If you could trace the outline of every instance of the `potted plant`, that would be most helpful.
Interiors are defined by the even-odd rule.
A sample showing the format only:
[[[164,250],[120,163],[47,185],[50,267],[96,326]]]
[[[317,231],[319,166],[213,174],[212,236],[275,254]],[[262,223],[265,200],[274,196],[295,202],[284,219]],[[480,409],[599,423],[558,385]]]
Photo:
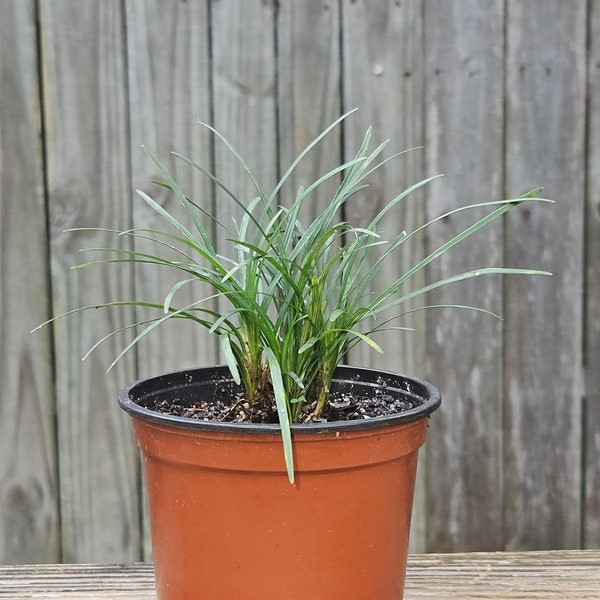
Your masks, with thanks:
[[[173,319],[186,319],[218,335],[225,365],[176,372],[139,381],[120,391],[119,404],[131,415],[146,474],[158,600],[195,598],[294,599],[402,599],[418,448],[425,442],[428,417],[441,403],[439,391],[426,381],[382,371],[340,366],[350,349],[360,342],[382,351],[371,335],[387,327],[405,302],[440,286],[483,274],[542,273],[538,271],[495,267],[462,273],[412,290],[409,286],[414,275],[466,238],[523,202],[540,201],[537,190],[521,197],[454,209],[490,206],[490,213],[442,244],[382,290],[374,293],[371,285],[382,265],[431,222],[386,242],[377,235],[381,221],[410,193],[431,180],[420,181],[394,198],[363,228],[338,220],[344,204],[366,185],[366,180],[379,166],[384,143],[372,150],[370,129],[355,157],[301,188],[286,207],[280,203],[282,188],[301,159],[349,115],[337,119],[298,156],[272,192],[265,194],[236,148],[217,131],[206,126],[235,155],[252,182],[257,197],[248,202],[236,196],[223,181],[191,160],[181,157],[212,180],[238,208],[243,217],[227,235],[234,258],[221,256],[203,222],[210,216],[184,192],[153,153],[147,150],[162,176],[159,184],[171,190],[185,209],[189,223],[178,220],[144,192],[137,194],[164,219],[166,230],[130,229],[118,234],[154,240],[157,248],[169,247],[165,256],[120,248],[104,250],[108,255],[79,267],[112,262],[145,262],[176,271],[181,276],[163,298],[110,303],[101,306],[131,304],[159,311],[156,317],[137,324],[139,331],[114,362],[155,328]],[[300,211],[320,185],[337,177],[341,181],[329,205],[311,222],[303,224]],[[215,293],[184,306],[175,305],[179,289],[199,281],[210,285]],[[217,295],[221,302],[219,312],[208,301]]]

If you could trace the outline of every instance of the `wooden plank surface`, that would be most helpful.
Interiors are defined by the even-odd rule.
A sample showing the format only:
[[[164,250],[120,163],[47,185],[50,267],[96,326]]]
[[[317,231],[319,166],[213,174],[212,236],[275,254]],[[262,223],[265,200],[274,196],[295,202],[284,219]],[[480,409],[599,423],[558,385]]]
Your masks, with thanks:
[[[93,258],[79,252],[80,248],[114,246],[114,236],[87,233],[65,234],[64,230],[71,227],[104,227],[121,229],[130,225],[129,183],[122,11],[119,0],[80,4],[75,11],[70,1],[41,2],[41,20],[44,85],[44,111],[46,116],[48,191],[54,311],[58,314],[79,307],[132,296],[132,272],[126,268],[70,270],[70,266]],[[133,560],[140,557],[136,450],[132,441],[128,419],[115,405],[118,388],[134,378],[133,355],[124,360],[107,376],[105,371],[124,344],[125,335],[117,335],[82,365],[81,358],[94,343],[109,332],[131,322],[132,315],[100,310],[58,321],[55,328],[56,380],[63,560],[72,562],[93,561],[112,556],[116,560]]]
[[[405,600],[435,599],[440,600],[468,600],[472,599],[485,600],[597,600],[600,587],[600,553],[596,551],[556,552],[441,554],[410,556],[408,565]]]
[[[404,600],[522,600],[526,599],[563,600],[597,600],[600,587],[600,551],[574,551],[513,554],[503,553],[410,555],[408,563],[406,587]],[[127,565],[53,565],[0,567],[0,598],[49,600],[59,597],[68,600],[116,600],[120,599],[139,600],[156,600],[152,569],[149,564]]]
[[[445,403],[432,420],[427,450],[428,513],[427,546],[438,551],[489,550],[502,547],[502,325],[500,321],[480,312],[451,309],[434,309],[427,312],[427,378],[441,388]],[[445,174],[427,187],[427,218],[431,220],[454,209],[503,197],[503,90],[504,2],[500,0],[482,3],[476,0],[434,0],[425,4],[427,137],[425,146],[427,174]],[[428,272],[428,281],[433,282],[455,274],[482,267],[502,265],[503,251],[502,225],[498,222],[433,262]],[[470,305],[502,313],[502,277],[474,279],[441,289],[429,297],[428,303]],[[489,212],[488,208],[454,214],[429,229],[427,237],[428,251],[432,251]],[[434,493],[433,489],[444,489],[444,494]]]
[[[587,180],[586,235],[586,259],[587,271],[585,304],[586,308],[585,323],[585,373],[586,393],[584,467],[585,485],[583,547],[600,547],[600,346],[600,0],[593,0],[590,4],[591,14],[588,18],[590,35],[590,50],[588,58],[589,88],[588,112],[589,116],[587,158],[588,175]]]
[[[508,194],[515,195],[544,184],[544,195],[556,200],[555,206],[539,205],[511,213],[507,221],[506,265],[544,268],[554,273],[553,278],[508,278],[506,282],[506,315],[505,357],[506,377],[505,438],[505,532],[507,549],[541,549],[579,547],[581,528],[581,483],[582,325],[582,302],[573,300],[583,295],[583,264],[584,136],[586,21],[586,1],[535,0],[524,2],[508,1],[507,44],[507,96],[506,169]]]
[[[89,600],[94,599],[111,600],[115,599],[142,600],[156,600],[156,595],[152,565],[139,563],[131,565],[96,565],[90,564],[68,565],[18,566],[12,567],[0,566],[0,598],[9,598],[15,600],[27,598],[45,600],[60,598],[71,600]]]
[[[0,71],[2,78],[0,112],[0,456],[0,563],[59,561],[57,481],[52,370],[51,330],[47,329],[34,336],[30,334],[31,329],[48,318],[47,235],[46,231],[42,164],[43,152],[40,127],[35,3],[31,1],[11,0],[0,3]]]

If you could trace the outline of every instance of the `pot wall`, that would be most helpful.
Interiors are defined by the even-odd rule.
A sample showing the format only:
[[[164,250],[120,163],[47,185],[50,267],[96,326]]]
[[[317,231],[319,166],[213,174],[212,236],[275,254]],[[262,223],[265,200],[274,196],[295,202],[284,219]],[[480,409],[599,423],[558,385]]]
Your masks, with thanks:
[[[181,427],[166,426],[134,416],[135,435],[142,452],[148,489],[158,600],[210,599],[277,600],[398,600],[402,598],[418,449],[425,441],[428,417],[368,430],[332,431],[294,431],[296,482],[292,487],[287,478],[280,435],[276,432],[253,435],[229,431],[188,430]]]

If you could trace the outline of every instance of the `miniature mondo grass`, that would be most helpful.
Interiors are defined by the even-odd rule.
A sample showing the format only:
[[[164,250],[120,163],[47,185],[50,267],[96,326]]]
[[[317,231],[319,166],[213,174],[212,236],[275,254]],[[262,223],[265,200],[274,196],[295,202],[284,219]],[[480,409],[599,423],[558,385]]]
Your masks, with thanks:
[[[100,256],[75,268],[111,263],[145,263],[177,272],[178,280],[163,297],[117,301],[76,309],[81,310],[102,307],[132,306],[156,311],[154,317],[130,325],[137,333],[112,363],[111,367],[140,340],[171,319],[186,319],[218,336],[222,354],[234,380],[245,391],[234,407],[225,407],[220,418],[279,422],[289,480],[294,478],[291,425],[339,418],[342,399],[328,396],[334,371],[354,345],[364,343],[377,352],[384,352],[372,337],[374,333],[393,327],[407,302],[437,288],[478,276],[505,274],[549,274],[539,270],[487,267],[460,273],[424,285],[411,287],[416,275],[444,253],[520,204],[550,201],[539,197],[540,188],[514,199],[480,202],[457,208],[410,231],[403,231],[393,239],[383,240],[378,232],[383,220],[413,192],[436,178],[421,180],[390,199],[366,227],[356,227],[340,218],[347,203],[368,185],[367,181],[387,160],[381,158],[387,142],[373,146],[370,127],[353,158],[300,187],[284,206],[281,199],[285,184],[301,160],[351,113],[347,113],[332,123],[298,155],[272,191],[264,191],[245,159],[219,131],[204,125],[234,155],[252,184],[252,198],[238,197],[227,184],[204,167],[178,154],[174,155],[205,175],[230,199],[241,215],[238,222],[215,224],[225,232],[226,252],[217,250],[211,231],[215,216],[186,194],[151,150],[144,149],[157,168],[161,179],[155,183],[171,191],[185,210],[185,222],[170,213],[145,192],[137,190],[140,198],[163,219],[164,229],[138,228],[112,232],[118,237],[150,240],[157,249],[165,248],[164,256],[121,247],[84,249]],[[375,292],[372,284],[386,261],[397,256],[404,244],[437,221],[456,212],[489,207],[488,213],[423,257],[387,286]],[[304,222],[302,208],[313,200],[315,189],[332,180],[340,183],[326,208],[310,222]],[[179,290],[200,283],[210,285],[211,293],[183,306],[177,303]],[[116,330],[98,342],[90,351],[114,334]],[[219,297],[218,310],[214,308],[214,299]]]

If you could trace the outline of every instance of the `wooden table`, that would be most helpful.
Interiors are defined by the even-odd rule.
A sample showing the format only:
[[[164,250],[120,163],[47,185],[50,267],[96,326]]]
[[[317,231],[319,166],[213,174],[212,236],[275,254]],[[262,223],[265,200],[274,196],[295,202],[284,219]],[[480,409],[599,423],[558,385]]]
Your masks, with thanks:
[[[438,600],[542,599],[547,600],[600,600],[600,550],[509,553],[488,553],[413,555],[409,560],[405,600],[429,599]],[[127,565],[52,565],[0,566],[0,598],[47,600],[53,599],[78,600],[156,600],[151,566],[144,564]]]

